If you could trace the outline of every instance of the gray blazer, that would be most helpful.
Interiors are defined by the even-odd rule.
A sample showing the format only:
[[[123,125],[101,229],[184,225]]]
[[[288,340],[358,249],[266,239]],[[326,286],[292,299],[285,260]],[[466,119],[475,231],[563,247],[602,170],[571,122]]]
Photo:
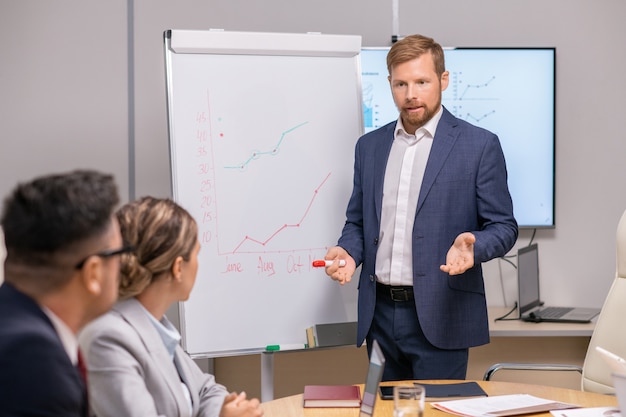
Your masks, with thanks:
[[[88,367],[88,381],[91,410],[99,417],[139,416],[144,417],[160,416],[173,417],[218,416],[227,392],[225,387],[216,383],[213,376],[202,372],[194,361],[178,345],[172,362],[157,331],[136,299],[132,298],[117,303],[111,311],[87,325],[79,336],[79,342]],[[189,389],[193,406],[193,410],[191,415],[181,384],[181,378]]]

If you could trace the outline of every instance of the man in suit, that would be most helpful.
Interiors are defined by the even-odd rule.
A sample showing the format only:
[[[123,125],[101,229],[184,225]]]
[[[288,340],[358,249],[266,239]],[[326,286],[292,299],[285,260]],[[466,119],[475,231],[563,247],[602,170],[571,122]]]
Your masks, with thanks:
[[[469,347],[489,343],[487,312],[481,263],[506,254],[516,242],[518,230],[508,189],[505,159],[497,136],[456,118],[441,105],[442,93],[447,87],[449,74],[445,69],[443,49],[433,39],[413,34],[392,45],[387,58],[391,91],[400,113],[399,119],[359,138],[355,152],[353,191],[346,212],[347,219],[337,246],[329,249],[325,259],[345,259],[347,266],[339,267],[338,261],[326,268],[326,274],[343,285],[350,280],[358,265],[362,266],[359,283],[357,346],[367,340],[368,350],[373,339],[377,339],[387,360],[383,380],[418,379],[465,379]]]
[[[4,282],[0,288],[0,416],[88,416],[86,381],[81,370],[76,335],[83,326],[109,309],[117,297],[119,254],[129,249],[123,247],[121,235],[114,211],[119,201],[117,189],[112,176],[92,171],[77,171],[69,173],[45,176],[17,186],[5,201],[1,220],[7,252],[4,267]]]

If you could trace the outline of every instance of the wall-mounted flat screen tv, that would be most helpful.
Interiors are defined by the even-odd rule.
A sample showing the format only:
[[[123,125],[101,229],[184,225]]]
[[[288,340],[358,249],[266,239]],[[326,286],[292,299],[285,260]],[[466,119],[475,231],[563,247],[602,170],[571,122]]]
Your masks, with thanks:
[[[555,226],[555,74],[556,48],[464,48],[445,48],[446,68],[449,72],[449,85],[443,94],[442,103],[455,116],[497,134],[501,142],[507,163],[509,188],[512,195],[515,216],[520,228],[549,228]],[[361,54],[364,132],[368,132],[397,119],[398,112],[392,98],[387,76],[386,57],[389,47],[363,48]]]

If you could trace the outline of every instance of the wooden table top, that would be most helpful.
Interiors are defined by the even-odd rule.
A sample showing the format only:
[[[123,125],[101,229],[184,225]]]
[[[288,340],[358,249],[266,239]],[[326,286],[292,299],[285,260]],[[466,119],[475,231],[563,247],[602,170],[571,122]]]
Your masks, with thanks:
[[[547,399],[564,402],[577,404],[584,407],[618,406],[616,397],[607,395],[586,392],[556,387],[496,381],[475,381],[491,396],[513,394],[528,394]],[[262,407],[265,412],[265,417],[359,417],[359,408],[311,408],[303,409],[302,404],[302,393],[262,403]],[[376,403],[373,417],[393,417],[393,402],[389,400],[383,400],[379,397]],[[452,415],[436,409],[427,403],[424,417],[441,417]],[[402,383],[411,383],[420,381],[399,381],[397,382],[384,382],[380,385],[396,385]],[[465,381],[421,381],[425,383],[436,383],[463,382]],[[533,417],[545,416],[551,417],[551,413],[532,414]],[[363,384],[358,384],[363,390]]]

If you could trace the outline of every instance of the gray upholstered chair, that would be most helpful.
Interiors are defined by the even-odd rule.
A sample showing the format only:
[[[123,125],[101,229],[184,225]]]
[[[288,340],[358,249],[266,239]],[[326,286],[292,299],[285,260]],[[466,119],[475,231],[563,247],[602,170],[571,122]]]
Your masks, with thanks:
[[[582,373],[581,390],[607,394],[613,394],[614,390],[612,381],[611,370],[604,360],[595,348],[599,346],[626,359],[626,330],[625,326],[626,318],[626,210],[622,215],[617,228],[616,247],[616,276],[606,298],[600,314],[597,320],[587,351],[583,366],[556,364],[510,363],[498,363],[491,366],[486,372],[483,379],[490,380],[494,373],[500,370],[535,370],[558,371],[576,371]]]

